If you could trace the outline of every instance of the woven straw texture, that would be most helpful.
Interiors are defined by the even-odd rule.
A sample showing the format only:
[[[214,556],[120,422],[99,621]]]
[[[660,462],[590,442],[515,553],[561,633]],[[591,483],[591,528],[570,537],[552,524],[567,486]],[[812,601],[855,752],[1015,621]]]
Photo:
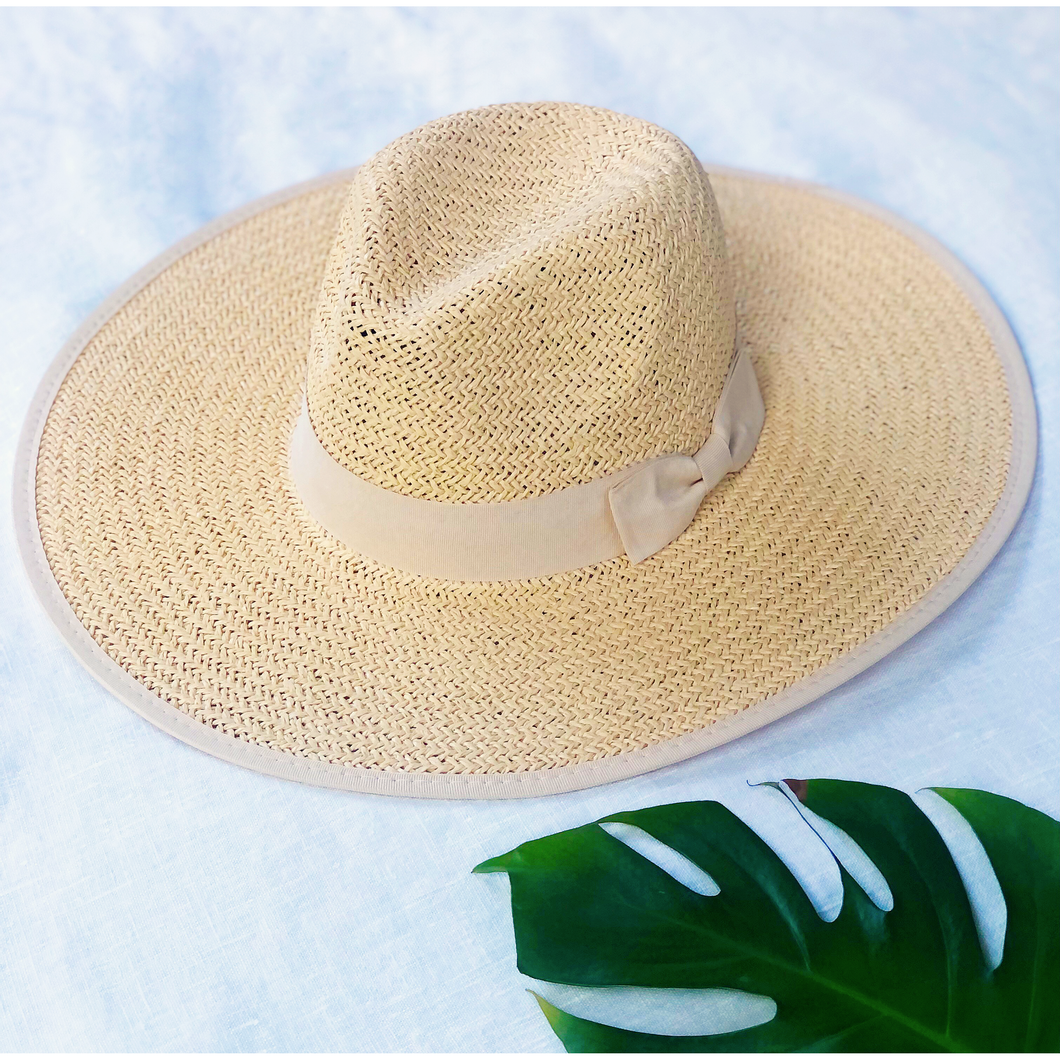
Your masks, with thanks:
[[[502,501],[530,497],[582,483],[661,454],[697,451],[710,432],[710,419],[732,357],[736,323],[724,239],[714,194],[693,153],[673,135],[643,121],[597,108],[561,103],[498,105],[440,119],[403,136],[358,169],[329,260],[308,374],[308,404],[316,433],[333,457],[357,476],[398,493],[452,503]]]
[[[376,770],[427,773],[515,773],[599,760],[707,727],[799,682],[865,641],[925,596],[973,545],[1003,491],[1010,457],[1011,415],[1003,371],[982,321],[950,276],[907,237],[877,219],[806,190],[726,175],[711,180],[725,230],[737,314],[768,408],[764,431],[749,465],[709,494],[686,533],[636,567],[624,559],[525,583],[456,584],[401,574],[351,552],[312,523],[291,484],[286,457],[312,351],[310,386],[329,392],[328,326],[317,327],[322,275],[339,277],[353,242],[331,257],[337,223],[350,241],[348,184],[309,192],[230,228],[171,265],[105,323],[68,371],[49,412],[38,452],[36,504],[41,537],[54,579],[96,644],[142,685],[207,727],[293,755]],[[599,473],[573,460],[550,481],[539,477],[527,447],[512,446],[500,470],[442,444],[431,459],[406,458],[404,488],[423,496],[525,495]],[[400,439],[388,433],[378,446],[333,439],[356,472],[388,486],[382,455]],[[707,191],[686,215],[698,219],[705,254],[717,255]],[[399,404],[398,385],[386,372],[372,417]],[[632,366],[661,355],[647,339],[620,354]],[[467,399],[463,438],[489,438]],[[676,440],[692,420],[678,410],[665,428]],[[590,422],[598,407],[580,395],[566,395]],[[376,365],[367,346],[348,353],[353,365]],[[399,316],[386,300],[369,311],[390,322]],[[416,319],[433,319],[434,308],[418,304]],[[686,392],[669,377],[668,401]],[[447,394],[441,376],[427,390]],[[535,386],[528,374],[511,391]]]

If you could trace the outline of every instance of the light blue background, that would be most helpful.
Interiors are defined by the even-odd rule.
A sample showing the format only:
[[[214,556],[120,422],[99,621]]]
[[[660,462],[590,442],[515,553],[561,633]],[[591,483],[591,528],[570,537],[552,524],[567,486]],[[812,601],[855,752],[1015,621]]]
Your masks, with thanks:
[[[821,775],[873,780],[908,789],[938,783],[989,788],[1058,814],[1057,494],[1059,14],[1054,10],[481,9],[0,11],[0,464],[6,496],[15,439],[39,377],[76,323],[121,280],[201,223],[260,194],[361,160],[399,134],[446,112],[511,99],[572,99],[637,114],[675,131],[705,160],[816,180],[869,198],[924,226],[966,261],[1001,303],[1027,353],[1043,423],[1040,462],[1028,509],[996,562],[951,610],[885,661],[813,706],[701,758],[650,776],[587,792],[521,803],[434,803],[335,793],[266,778],[214,760],[155,730],[83,674],[37,606],[18,565],[6,502],[0,538],[0,1050],[558,1050],[515,968],[505,879],[467,875],[474,863],[529,838],[623,808],[688,798],[719,797],[764,828],[810,878],[821,903],[835,882],[769,795],[744,781]]]

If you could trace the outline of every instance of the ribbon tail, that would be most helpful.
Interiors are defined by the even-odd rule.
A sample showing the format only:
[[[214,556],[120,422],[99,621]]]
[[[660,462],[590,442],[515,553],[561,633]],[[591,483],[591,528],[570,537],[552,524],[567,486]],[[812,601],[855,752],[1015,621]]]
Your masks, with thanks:
[[[695,460],[679,453],[652,461],[607,491],[613,520],[630,562],[638,563],[654,554],[677,538],[692,521],[708,489]]]

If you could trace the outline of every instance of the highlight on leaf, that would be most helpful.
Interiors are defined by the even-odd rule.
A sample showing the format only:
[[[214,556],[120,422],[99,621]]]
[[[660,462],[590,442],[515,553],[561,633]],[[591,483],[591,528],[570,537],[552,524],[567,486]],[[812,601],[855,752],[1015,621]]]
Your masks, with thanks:
[[[774,1018],[744,1029],[711,1034],[657,1034],[586,1020],[534,994],[554,1031],[569,1052],[904,1051],[1060,1051],[1060,824],[1043,813],[1001,796],[971,789],[933,788],[966,821],[986,852],[1008,911],[1001,963],[985,958],[973,909],[955,861],[935,826],[910,796],[889,787],[837,780],[786,781],[786,789],[836,859],[842,887],[840,915],[826,923],[781,858],[746,824],[718,802],[688,802],[627,812],[525,843],[474,870],[509,874],[519,971],[542,982],[580,987],[638,987],[668,990],[736,990],[774,1000]]]

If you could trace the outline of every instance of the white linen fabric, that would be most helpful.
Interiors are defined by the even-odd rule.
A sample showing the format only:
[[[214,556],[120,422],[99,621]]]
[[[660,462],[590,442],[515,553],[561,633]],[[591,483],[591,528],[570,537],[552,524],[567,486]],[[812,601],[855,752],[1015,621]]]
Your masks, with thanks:
[[[522,841],[631,807],[717,797],[759,828],[804,878],[824,909],[834,900],[837,872],[787,808],[751,782],[789,777],[840,776],[915,790],[928,785],[981,786],[1060,814],[1056,555],[1060,545],[1058,478],[1060,267],[1054,145],[1057,140],[1060,16],[1055,10],[711,9],[3,10],[0,14],[0,402],[0,464],[8,490],[14,445],[34,390],[56,352],[90,308],[149,259],[208,220],[259,195],[362,160],[404,131],[434,117],[501,99],[574,99],[642,116],[676,132],[705,160],[813,180],[869,198],[926,228],[973,268],[1006,312],[1025,351],[1040,405],[1041,449],[1035,485],[1022,519],[992,565],[947,612],[883,661],[808,708],[698,758],[610,786],[522,802],[416,801],[314,788],[239,769],[176,741],[130,711],[79,666],[36,602],[18,563],[8,505],[0,528],[0,1048],[18,1051],[562,1051],[517,974],[505,877],[471,877],[471,866]],[[655,1029],[700,1029],[652,1007]]]

